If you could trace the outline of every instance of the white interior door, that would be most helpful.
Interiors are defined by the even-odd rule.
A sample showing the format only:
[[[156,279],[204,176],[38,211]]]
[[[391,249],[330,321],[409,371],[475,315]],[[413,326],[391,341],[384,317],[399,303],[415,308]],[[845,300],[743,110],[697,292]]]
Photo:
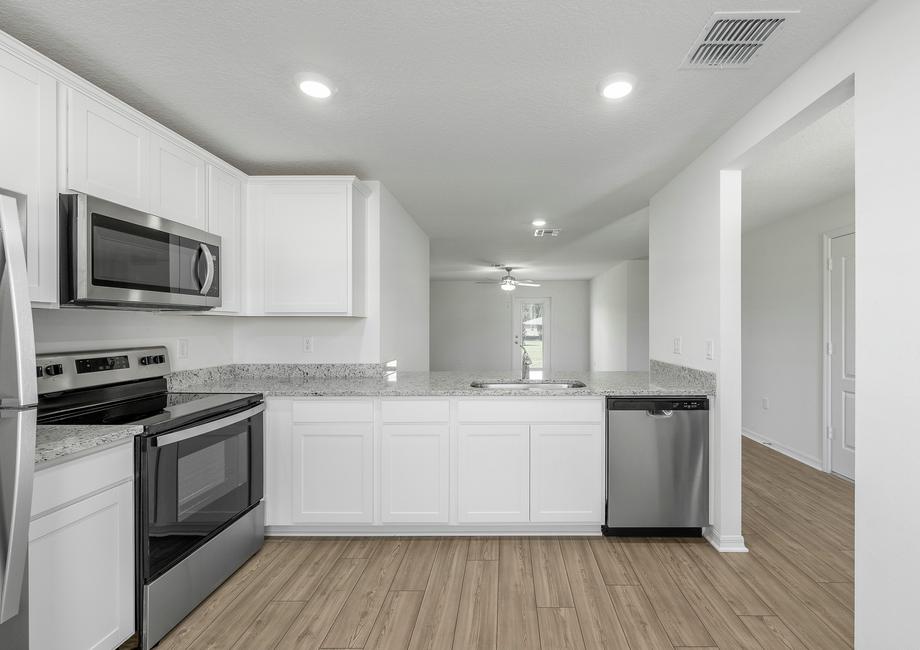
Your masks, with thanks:
[[[517,297],[513,299],[512,346],[512,369],[519,373],[522,368],[522,345],[527,351],[532,361],[530,379],[542,379],[548,377],[551,371],[550,338],[551,314],[551,300],[547,298],[531,298]]]
[[[855,233],[831,238],[830,287],[830,389],[831,467],[832,471],[852,479],[855,478],[855,254]]]

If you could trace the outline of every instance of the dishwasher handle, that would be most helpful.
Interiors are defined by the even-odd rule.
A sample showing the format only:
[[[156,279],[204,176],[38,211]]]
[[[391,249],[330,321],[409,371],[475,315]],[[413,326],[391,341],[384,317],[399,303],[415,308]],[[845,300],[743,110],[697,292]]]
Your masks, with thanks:
[[[653,418],[658,419],[665,419],[669,418],[673,416],[673,410],[646,410],[646,415]]]

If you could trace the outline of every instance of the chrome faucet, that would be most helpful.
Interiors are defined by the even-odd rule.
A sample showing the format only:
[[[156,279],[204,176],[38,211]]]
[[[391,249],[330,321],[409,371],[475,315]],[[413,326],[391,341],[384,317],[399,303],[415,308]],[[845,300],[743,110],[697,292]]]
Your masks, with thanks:
[[[528,381],[530,378],[530,369],[532,364],[532,360],[523,344],[517,343],[522,350],[522,375],[521,377],[522,381]]]

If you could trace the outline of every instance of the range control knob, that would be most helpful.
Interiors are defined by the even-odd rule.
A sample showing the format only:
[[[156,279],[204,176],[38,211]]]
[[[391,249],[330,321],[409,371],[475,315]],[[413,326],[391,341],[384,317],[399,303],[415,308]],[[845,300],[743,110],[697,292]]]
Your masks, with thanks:
[[[55,376],[59,375],[63,373],[63,368],[62,364],[53,364],[44,367],[44,374],[47,376]]]

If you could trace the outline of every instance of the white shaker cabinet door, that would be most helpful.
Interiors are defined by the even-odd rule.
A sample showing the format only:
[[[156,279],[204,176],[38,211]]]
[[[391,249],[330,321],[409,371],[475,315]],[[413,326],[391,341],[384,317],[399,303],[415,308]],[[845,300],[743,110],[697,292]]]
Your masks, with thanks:
[[[204,230],[208,230],[207,196],[206,191],[206,166],[205,161],[189,150],[156,134],[150,134],[150,211],[158,216]]]
[[[292,432],[292,476],[293,480],[292,519],[293,523],[370,523],[373,519],[373,423],[328,422],[318,423],[294,424]]]
[[[67,150],[66,187],[143,211],[150,209],[149,190],[150,135],[148,130],[137,122],[69,87],[67,93]]]
[[[30,529],[29,560],[30,635],[32,648],[71,648],[75,650],[116,647],[134,633],[134,546],[133,483],[126,482],[32,520]]]
[[[208,231],[221,236],[221,247],[219,259],[221,306],[213,311],[238,313],[241,308],[242,251],[241,247],[242,227],[242,180],[212,165],[208,165]]]
[[[381,480],[381,517],[384,522],[417,523],[447,523],[449,502],[449,424],[384,424],[382,429]]]
[[[464,523],[508,523],[527,522],[529,518],[529,427],[525,425],[509,424],[499,425],[480,424],[459,426],[459,520]]]
[[[54,305],[57,301],[57,204],[56,160],[57,150],[57,85],[55,79],[11,54],[0,50],[0,142],[3,150],[0,154],[0,188],[21,195],[20,207],[31,298],[35,304]]]
[[[531,522],[576,522],[601,524],[604,519],[605,489],[605,452],[604,429],[603,425],[554,425],[531,425]]]

